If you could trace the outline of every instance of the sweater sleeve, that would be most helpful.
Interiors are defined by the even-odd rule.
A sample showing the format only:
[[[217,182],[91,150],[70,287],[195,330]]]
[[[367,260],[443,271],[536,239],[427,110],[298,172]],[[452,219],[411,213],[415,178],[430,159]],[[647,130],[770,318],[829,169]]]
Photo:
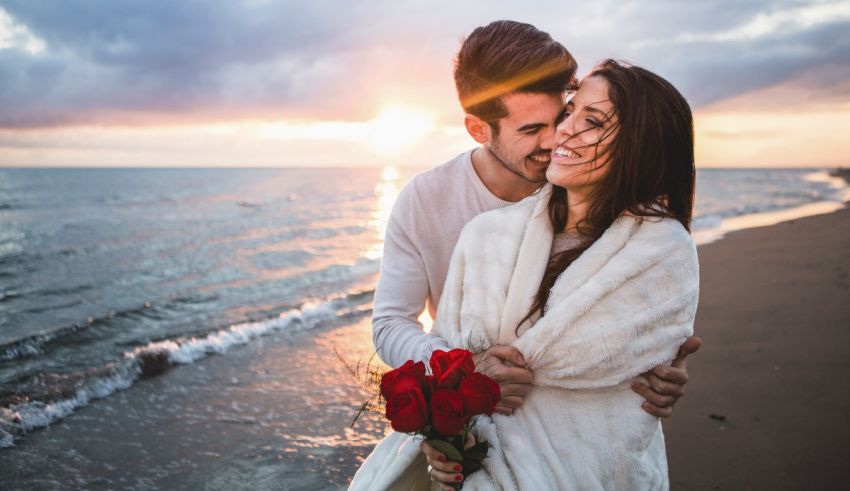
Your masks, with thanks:
[[[424,332],[422,324],[418,320],[425,307],[430,292],[427,272],[416,242],[411,238],[412,212],[410,190],[409,186],[400,195],[392,210],[386,231],[380,275],[375,293],[372,323],[372,337],[378,356],[388,365],[396,369],[408,360],[423,361],[427,366],[431,353],[436,349],[448,349],[448,345],[444,339],[434,334]]]

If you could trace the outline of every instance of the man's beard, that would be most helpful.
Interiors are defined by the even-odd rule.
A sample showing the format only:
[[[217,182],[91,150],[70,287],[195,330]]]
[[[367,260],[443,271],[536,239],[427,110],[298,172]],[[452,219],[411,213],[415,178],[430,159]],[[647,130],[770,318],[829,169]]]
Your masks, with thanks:
[[[546,182],[545,171],[540,178],[532,178],[522,173],[517,166],[510,163],[500,155],[500,147],[496,144],[487,145],[486,147],[488,151],[504,169],[505,169],[526,181],[537,184],[541,184]],[[531,155],[542,153],[544,153],[539,150]],[[548,154],[550,152],[544,152]]]

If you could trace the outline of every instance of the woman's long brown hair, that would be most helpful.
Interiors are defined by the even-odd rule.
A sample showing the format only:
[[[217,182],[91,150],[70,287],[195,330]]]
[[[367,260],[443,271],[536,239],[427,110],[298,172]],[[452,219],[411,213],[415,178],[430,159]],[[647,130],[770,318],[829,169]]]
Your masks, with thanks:
[[[584,238],[580,246],[556,254],[550,259],[530,311],[517,327],[538,312],[543,314],[550,292],[558,277],[624,213],[639,217],[663,217],[677,220],[690,231],[695,188],[694,139],[692,113],[686,100],[668,81],[647,70],[608,59],[590,74],[604,78],[609,86],[609,96],[618,120],[615,134],[605,153],[608,157],[607,170],[599,183],[588,198],[590,202],[587,217],[574,225]],[[554,185],[548,204],[548,215],[556,233],[565,230],[568,222],[567,190]]]

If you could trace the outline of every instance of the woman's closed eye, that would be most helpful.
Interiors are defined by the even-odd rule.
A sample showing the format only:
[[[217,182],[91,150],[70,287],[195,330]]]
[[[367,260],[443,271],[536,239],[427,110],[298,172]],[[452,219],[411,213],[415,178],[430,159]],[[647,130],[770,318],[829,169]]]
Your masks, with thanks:
[[[603,123],[593,118],[587,118],[585,121],[590,125],[593,127],[597,128],[601,128],[603,127]]]

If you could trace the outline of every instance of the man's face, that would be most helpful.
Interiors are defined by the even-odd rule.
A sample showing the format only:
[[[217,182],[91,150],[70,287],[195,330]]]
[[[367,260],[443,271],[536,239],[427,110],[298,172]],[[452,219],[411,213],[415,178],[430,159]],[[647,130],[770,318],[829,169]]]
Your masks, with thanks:
[[[546,171],[550,161],[554,140],[554,132],[558,118],[564,109],[564,96],[539,93],[517,93],[503,96],[502,100],[508,112],[507,116],[498,120],[499,132],[493,135],[487,147],[502,166],[514,174],[529,182],[542,183],[546,182]]]

